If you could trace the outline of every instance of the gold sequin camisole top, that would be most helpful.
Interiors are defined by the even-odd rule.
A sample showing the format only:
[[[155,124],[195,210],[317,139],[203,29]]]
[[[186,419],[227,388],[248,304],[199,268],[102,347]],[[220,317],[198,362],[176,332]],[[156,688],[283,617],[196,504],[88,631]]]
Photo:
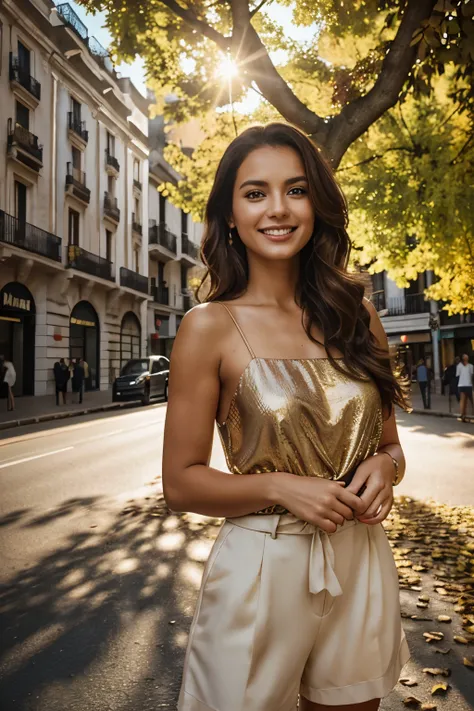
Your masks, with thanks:
[[[251,359],[240,378],[225,422],[217,424],[228,467],[232,474],[248,474],[281,471],[303,476],[315,476],[336,480],[346,478],[362,460],[376,453],[382,435],[383,423],[381,400],[377,384],[366,374],[361,381],[350,374],[338,372],[326,357],[290,359],[286,358],[260,358],[256,356],[231,310],[222,302],[218,302],[228,311],[250,353]],[[276,505],[257,513],[284,513],[285,509]]]

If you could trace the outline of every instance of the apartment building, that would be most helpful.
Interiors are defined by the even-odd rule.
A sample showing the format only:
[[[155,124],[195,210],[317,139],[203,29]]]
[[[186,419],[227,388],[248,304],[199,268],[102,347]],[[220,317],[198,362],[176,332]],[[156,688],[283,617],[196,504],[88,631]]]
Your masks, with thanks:
[[[184,314],[193,304],[192,293],[188,286],[190,278],[203,272],[199,257],[199,245],[201,241],[203,225],[193,221],[190,215],[172,205],[158,189],[165,182],[177,183],[182,177],[164,160],[163,149],[166,143],[162,116],[149,122],[149,142],[150,146],[148,207],[149,211],[149,269],[151,300],[148,305],[148,328],[150,353],[170,356],[174,339]]]
[[[13,361],[17,372],[16,394],[42,394],[54,392],[53,365],[60,358],[85,357],[90,369],[89,389],[106,389],[126,359],[147,353],[147,305],[150,298],[148,276],[148,103],[128,80],[117,76],[107,51],[98,43],[67,2],[56,7],[50,0],[3,0],[0,13],[0,352]]]
[[[428,364],[433,370],[438,384],[445,367],[453,362],[455,356],[467,352],[471,358],[474,351],[474,313],[462,315],[448,316],[446,311],[441,310],[443,303],[425,299],[424,290],[433,283],[433,272],[427,271],[418,276],[407,288],[400,288],[382,272],[372,275],[372,300],[378,311],[387,334],[390,347],[395,350],[399,360],[405,364],[407,372],[412,372],[420,358],[425,358]]]

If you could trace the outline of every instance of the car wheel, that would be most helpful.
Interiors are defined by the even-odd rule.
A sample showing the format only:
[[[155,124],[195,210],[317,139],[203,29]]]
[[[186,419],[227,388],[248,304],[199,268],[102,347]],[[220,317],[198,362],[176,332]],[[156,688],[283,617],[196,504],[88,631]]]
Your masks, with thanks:
[[[142,399],[142,403],[145,407],[146,406],[150,404],[150,388],[148,387],[146,387]]]
[[[164,394],[164,401],[167,402],[168,400],[168,382],[165,383]]]

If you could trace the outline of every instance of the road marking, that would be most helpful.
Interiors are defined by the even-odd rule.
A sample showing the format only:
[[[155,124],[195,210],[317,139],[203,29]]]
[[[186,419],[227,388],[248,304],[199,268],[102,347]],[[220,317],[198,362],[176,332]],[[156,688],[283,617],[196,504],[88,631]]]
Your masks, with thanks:
[[[53,451],[44,453],[37,455],[25,458],[11,462],[0,464],[0,469],[20,464],[34,460],[48,456],[54,455],[60,453],[74,449],[73,445],[68,447]]]

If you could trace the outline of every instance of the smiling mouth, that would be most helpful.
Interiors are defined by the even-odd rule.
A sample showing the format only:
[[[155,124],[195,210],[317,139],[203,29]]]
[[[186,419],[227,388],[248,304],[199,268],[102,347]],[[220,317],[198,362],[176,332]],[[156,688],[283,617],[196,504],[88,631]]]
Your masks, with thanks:
[[[298,228],[295,227],[287,227],[283,228],[271,228],[258,230],[262,233],[271,236],[284,236],[289,234],[293,232]]]

